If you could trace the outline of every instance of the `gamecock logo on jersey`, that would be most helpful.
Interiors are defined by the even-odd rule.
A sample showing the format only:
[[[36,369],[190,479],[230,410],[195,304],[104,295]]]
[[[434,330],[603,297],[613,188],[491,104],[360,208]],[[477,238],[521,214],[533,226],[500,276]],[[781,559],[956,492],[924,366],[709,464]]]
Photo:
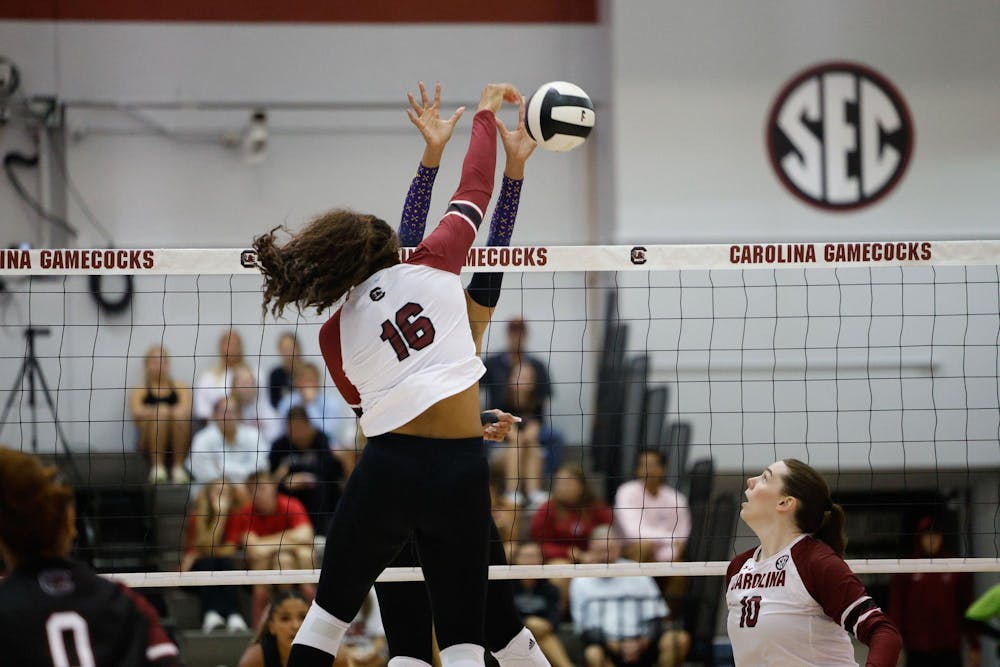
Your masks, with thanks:
[[[813,66],[797,75],[779,92],[767,120],[766,141],[770,161],[780,181],[800,200],[825,210],[844,211],[871,205],[887,195],[901,179],[908,165],[914,147],[914,127],[908,108],[900,92],[881,74],[863,65],[847,62],[831,62]]]

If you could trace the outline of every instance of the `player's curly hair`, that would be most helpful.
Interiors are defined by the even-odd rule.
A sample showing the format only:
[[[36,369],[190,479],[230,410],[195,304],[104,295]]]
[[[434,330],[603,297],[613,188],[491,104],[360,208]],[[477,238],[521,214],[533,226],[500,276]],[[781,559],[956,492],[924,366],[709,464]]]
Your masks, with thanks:
[[[281,317],[286,306],[293,303],[300,309],[315,308],[318,314],[335,304],[353,287],[362,282],[377,271],[398,263],[399,241],[392,227],[377,217],[344,209],[334,209],[315,218],[281,246],[276,237],[279,230],[289,232],[286,228],[279,226],[253,240],[253,247],[257,254],[258,265],[265,278],[263,310]]]
[[[805,533],[810,534],[829,545],[837,554],[843,556],[847,543],[845,531],[846,516],[842,507],[838,504],[832,502],[828,485],[824,478],[812,467],[796,459],[784,459],[788,471],[783,480],[783,489],[786,494],[799,500],[795,515],[796,526]]]
[[[55,480],[58,473],[55,468],[42,465],[36,457],[0,446],[0,542],[9,554],[19,562],[31,562],[42,558],[58,556],[67,543],[67,515],[74,501],[73,489]]]

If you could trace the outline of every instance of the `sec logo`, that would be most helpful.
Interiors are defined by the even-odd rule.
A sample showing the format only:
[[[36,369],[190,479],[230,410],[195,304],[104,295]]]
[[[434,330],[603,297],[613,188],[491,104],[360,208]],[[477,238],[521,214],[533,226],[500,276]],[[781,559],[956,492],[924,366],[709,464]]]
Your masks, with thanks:
[[[766,128],[767,151],[776,175],[789,191],[804,202],[825,210],[846,211],[870,205],[885,197],[899,183],[907,168],[914,148],[914,128],[909,110],[901,94],[883,75],[863,65],[847,62],[831,62],[813,66],[797,75],[779,92],[768,117]]]

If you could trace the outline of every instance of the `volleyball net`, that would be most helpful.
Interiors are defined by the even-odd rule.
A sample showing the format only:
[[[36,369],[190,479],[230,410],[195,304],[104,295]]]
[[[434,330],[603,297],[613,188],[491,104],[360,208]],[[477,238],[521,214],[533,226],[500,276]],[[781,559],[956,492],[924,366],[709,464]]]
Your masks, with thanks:
[[[551,246],[471,249],[466,270],[504,271],[503,295],[482,343],[484,357],[504,354],[517,340],[540,365],[502,366],[508,380],[484,390],[484,410],[504,401],[542,407],[532,428],[522,427],[515,439],[489,447],[496,480],[495,517],[513,556],[528,541],[564,544],[566,538],[536,517],[541,508],[579,495],[568,480],[581,469],[593,500],[585,515],[612,519],[612,538],[627,555],[635,541],[631,525],[658,509],[624,501],[650,449],[663,455],[665,484],[683,494],[689,519],[665,535],[638,528],[657,553],[650,562],[523,565],[492,569],[493,578],[650,575],[721,575],[729,558],[754,544],[738,514],[746,479],[778,459],[796,457],[821,470],[848,516],[848,557],[855,572],[1000,571],[1000,241],[919,241],[660,246]],[[52,459],[76,488],[81,523],[78,555],[138,586],[308,582],[318,577],[313,567],[267,567],[249,574],[241,561],[235,571],[179,572],[186,551],[195,550],[190,525],[203,479],[154,479],[140,446],[145,433],[135,406],[170,404],[170,390],[150,391],[147,356],[161,348],[175,388],[212,387],[216,399],[234,390],[222,358],[230,331],[239,333],[241,363],[252,370],[253,382],[239,386],[244,420],[256,429],[257,467],[270,468],[273,439],[286,435],[297,380],[282,379],[289,395],[273,400],[271,371],[282,366],[278,340],[292,332],[301,344],[294,363],[318,368],[322,407],[309,421],[329,436],[344,474],[338,479],[306,478],[306,488],[339,488],[362,444],[322,364],[317,336],[326,316],[302,312],[278,321],[261,313],[262,282],[251,250],[0,250],[1,443]],[[183,452],[214,419],[196,390],[177,442],[156,441]],[[944,543],[932,559],[919,551],[919,533],[931,524]],[[383,580],[419,579],[419,569],[387,570]],[[321,524],[333,509],[325,506],[310,517]],[[214,451],[223,466],[228,449]],[[161,415],[157,429],[173,429]],[[227,379],[205,383],[214,372]]]

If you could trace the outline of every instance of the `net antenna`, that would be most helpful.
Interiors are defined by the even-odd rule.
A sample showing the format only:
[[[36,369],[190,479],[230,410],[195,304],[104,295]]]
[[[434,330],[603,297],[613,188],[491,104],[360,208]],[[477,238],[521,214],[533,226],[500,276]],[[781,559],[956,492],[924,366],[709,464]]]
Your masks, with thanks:
[[[51,335],[51,329],[28,326],[25,330],[26,348],[24,359],[11,388],[0,419],[0,432],[7,425],[8,417],[18,395],[25,391],[24,384],[27,380],[27,397],[30,414],[31,446],[33,454],[38,452],[38,401],[37,394],[39,389],[51,413],[56,434],[56,439],[61,446],[73,482],[83,482],[82,477],[77,467],[58,418],[57,410],[52,395],[35,351],[35,337]]]

